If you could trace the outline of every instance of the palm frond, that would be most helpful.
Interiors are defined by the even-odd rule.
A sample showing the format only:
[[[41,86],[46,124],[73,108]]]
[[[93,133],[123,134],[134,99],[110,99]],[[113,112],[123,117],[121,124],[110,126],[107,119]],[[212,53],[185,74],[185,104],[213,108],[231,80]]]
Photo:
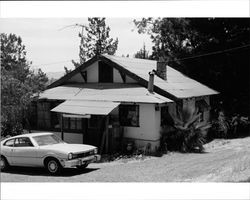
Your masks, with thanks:
[[[200,117],[201,113],[198,113],[198,110],[194,107],[186,107],[181,110],[182,109],[177,109],[177,110],[176,114],[172,115],[171,116],[174,122],[174,126],[176,130],[175,134],[176,142],[181,145],[180,150],[184,152],[191,151],[197,148],[198,147],[200,151],[203,151],[203,145],[206,141],[207,130],[211,127],[211,124],[210,124],[206,122],[199,122],[198,120]]]
[[[194,115],[193,115],[191,119],[189,119],[191,120],[187,122],[185,126],[188,127],[194,124],[199,118],[201,114],[196,114]]]

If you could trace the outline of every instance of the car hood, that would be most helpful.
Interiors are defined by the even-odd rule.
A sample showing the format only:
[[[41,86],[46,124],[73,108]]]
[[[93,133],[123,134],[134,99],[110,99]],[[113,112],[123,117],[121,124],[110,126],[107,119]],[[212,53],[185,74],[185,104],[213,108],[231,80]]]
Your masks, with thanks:
[[[40,146],[40,149],[46,149],[58,151],[66,153],[73,153],[86,152],[92,150],[96,148],[95,146],[82,144],[73,144],[63,143],[59,143],[61,144],[57,144],[42,146]]]

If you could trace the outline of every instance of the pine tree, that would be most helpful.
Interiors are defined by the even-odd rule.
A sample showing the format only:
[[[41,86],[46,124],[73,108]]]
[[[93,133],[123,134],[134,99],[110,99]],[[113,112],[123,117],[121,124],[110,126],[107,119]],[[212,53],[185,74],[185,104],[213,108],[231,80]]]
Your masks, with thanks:
[[[110,27],[106,25],[105,18],[100,18],[94,17],[96,18],[88,18],[88,22],[89,22],[88,26],[80,25],[78,25],[82,27],[80,34],[79,32],[79,36],[81,39],[79,49],[79,57],[80,61],[78,62],[72,60],[72,62],[76,68],[78,67],[86,61],[96,55],[105,54],[114,55],[117,49],[118,43],[118,39],[116,38],[117,39],[110,38]]]
[[[146,47],[144,43],[143,46],[134,56],[135,58],[148,59],[149,59],[149,51],[146,50]]]

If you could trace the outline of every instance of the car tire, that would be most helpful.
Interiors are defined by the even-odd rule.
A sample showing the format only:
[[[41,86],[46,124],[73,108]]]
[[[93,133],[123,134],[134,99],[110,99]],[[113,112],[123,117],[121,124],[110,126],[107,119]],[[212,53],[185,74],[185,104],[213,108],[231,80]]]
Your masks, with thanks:
[[[1,156],[0,164],[1,166],[1,171],[5,171],[9,168],[9,164],[7,160],[4,156]]]
[[[51,158],[53,159],[48,159],[45,164],[45,167],[48,172],[52,175],[57,175],[61,172],[62,168],[62,167],[58,160],[56,159]]]
[[[81,170],[85,169],[88,165],[88,163],[83,164],[85,165],[77,166],[77,169]]]

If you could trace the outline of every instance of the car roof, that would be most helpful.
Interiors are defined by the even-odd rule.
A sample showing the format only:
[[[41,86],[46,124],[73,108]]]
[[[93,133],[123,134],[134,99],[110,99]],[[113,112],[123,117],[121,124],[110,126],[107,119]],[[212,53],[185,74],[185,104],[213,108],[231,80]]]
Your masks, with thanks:
[[[6,138],[8,139],[12,139],[20,137],[31,137],[35,136],[50,135],[54,133],[46,132],[40,132],[38,133],[32,133],[22,134],[12,137]]]

